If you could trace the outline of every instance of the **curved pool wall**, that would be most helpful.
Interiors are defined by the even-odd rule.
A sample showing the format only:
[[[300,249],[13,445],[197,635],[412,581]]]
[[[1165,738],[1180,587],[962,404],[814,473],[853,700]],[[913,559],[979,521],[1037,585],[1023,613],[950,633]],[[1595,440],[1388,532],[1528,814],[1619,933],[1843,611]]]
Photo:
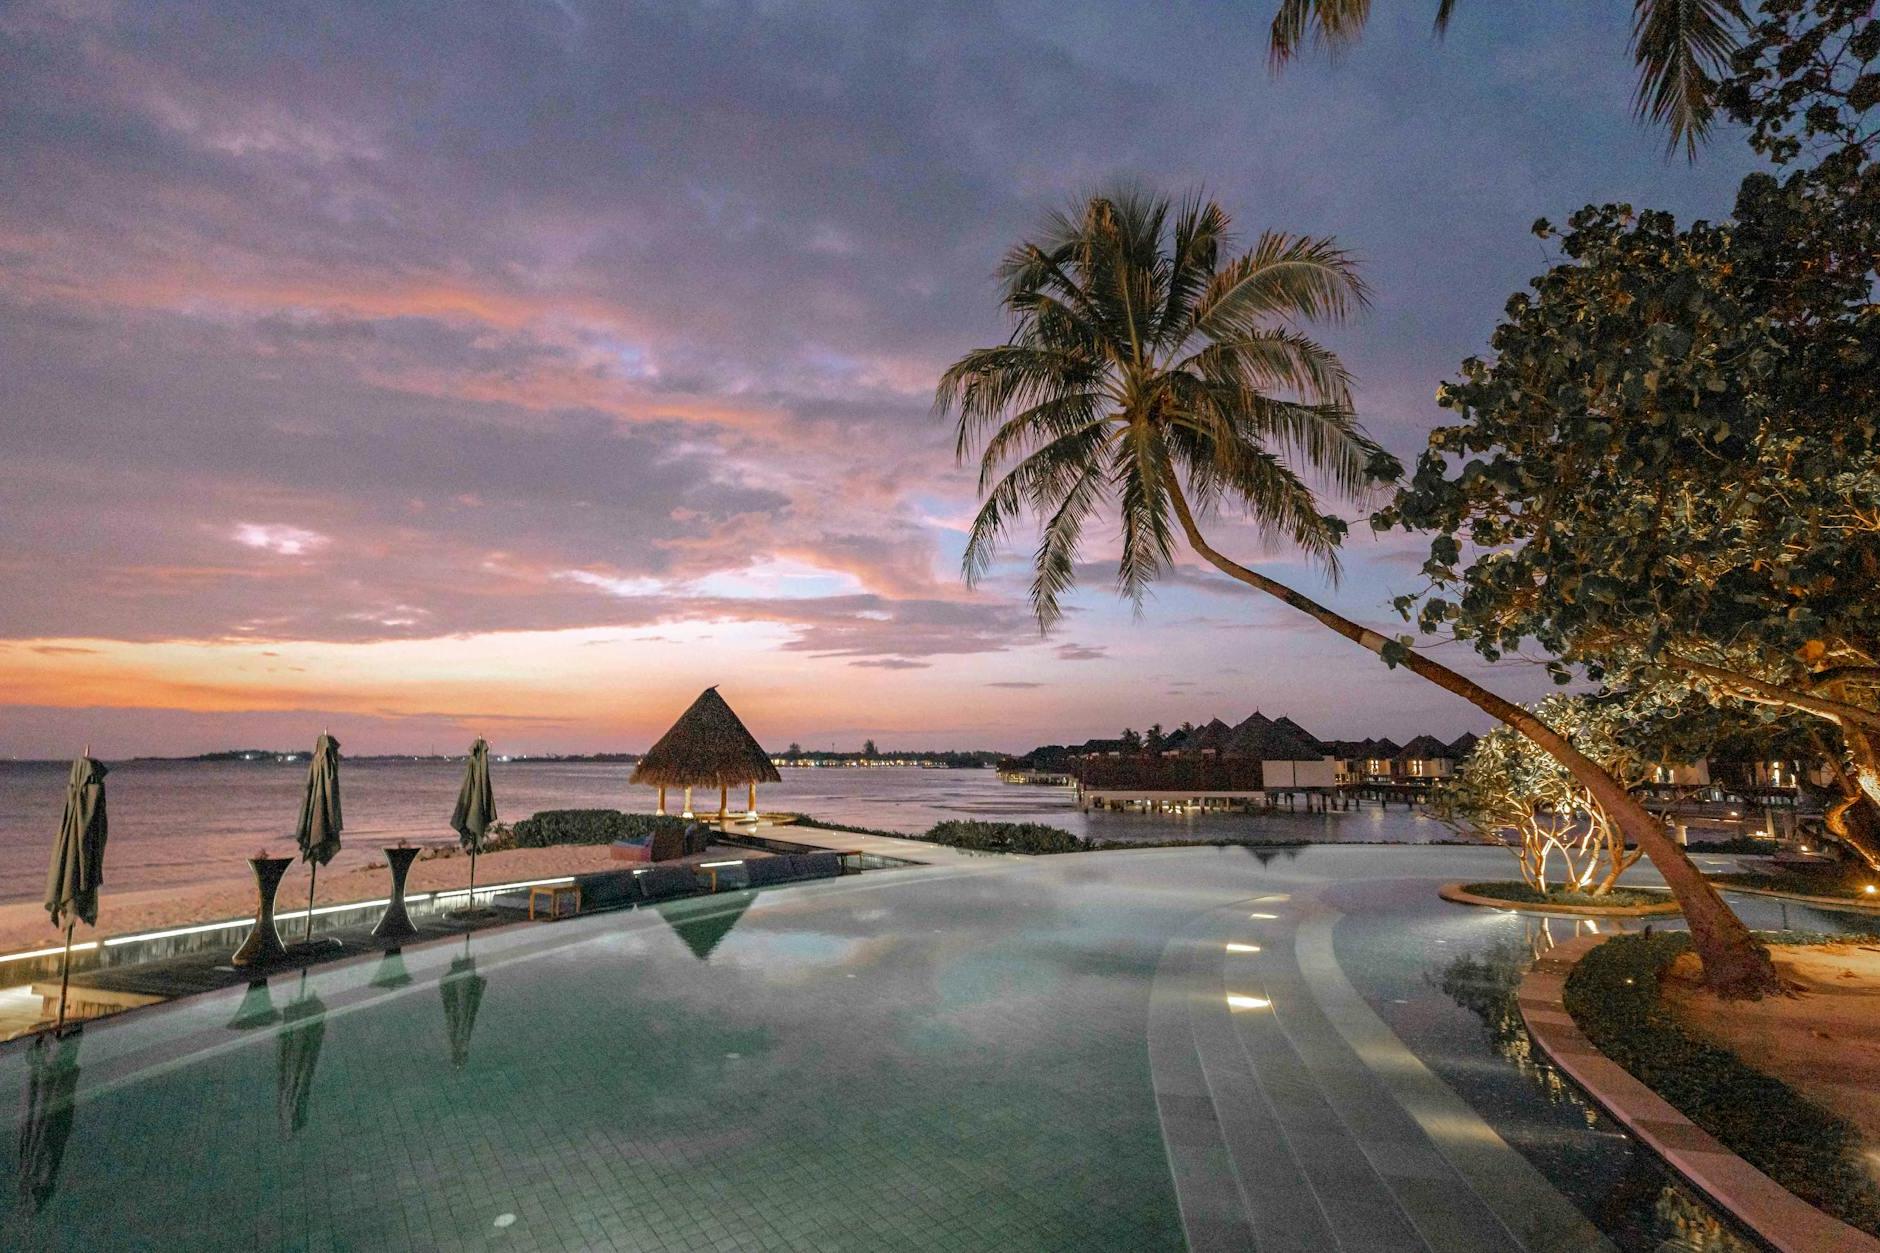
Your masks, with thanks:
[[[1512,1008],[1513,975],[1536,950],[1587,925],[1444,904],[1437,883],[1502,875],[1507,855],[1494,849],[1337,848],[1132,851],[906,870],[491,932],[171,1004],[91,1026],[73,1040],[0,1047],[0,1093],[18,1094],[9,1186],[0,1191],[0,1248],[1181,1248],[1188,1237],[1232,1247],[1345,1247],[1738,1248],[1734,1236],[1529,1050]],[[1864,931],[1859,916],[1735,897],[1752,925]]]

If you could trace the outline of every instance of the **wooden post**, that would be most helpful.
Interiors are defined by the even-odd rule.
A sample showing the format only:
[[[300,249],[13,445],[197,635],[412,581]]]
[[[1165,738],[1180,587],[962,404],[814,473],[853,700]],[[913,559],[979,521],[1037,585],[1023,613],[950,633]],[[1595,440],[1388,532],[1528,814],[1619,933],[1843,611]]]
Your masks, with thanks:
[[[656,812],[658,816],[665,816],[666,812],[666,787],[662,785],[658,787],[657,804]]]
[[[720,806],[717,817],[718,823],[722,824],[728,819],[728,784],[721,782]]]
[[[684,789],[684,802],[682,814],[681,816],[686,819],[690,819],[694,817],[692,806],[692,785],[686,785]]]
[[[747,817],[753,820],[757,819],[758,815],[756,803],[756,782],[753,778],[748,785],[748,796]]]

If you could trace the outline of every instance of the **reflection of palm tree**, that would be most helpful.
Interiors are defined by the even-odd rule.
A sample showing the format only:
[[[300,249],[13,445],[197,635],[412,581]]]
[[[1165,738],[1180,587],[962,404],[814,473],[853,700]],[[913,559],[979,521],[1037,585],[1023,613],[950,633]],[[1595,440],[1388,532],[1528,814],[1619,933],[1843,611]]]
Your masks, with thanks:
[[[1289,860],[1297,858],[1300,851],[1300,845],[1273,844],[1263,845],[1250,843],[1242,846],[1265,867],[1269,866],[1277,856],[1282,856]]]
[[[77,1056],[81,1037],[75,1036],[60,1040],[43,1033],[33,1041],[28,1058],[28,1082],[23,1099],[17,1141],[17,1181],[22,1199],[38,1212],[53,1195],[64,1152],[73,1128],[76,1090],[79,1074]]]
[[[251,980],[235,1015],[226,1026],[233,1030],[250,1030],[278,1022],[282,1016],[272,1003],[268,980],[264,978]]]
[[[312,1087],[324,1038],[324,1024],[327,1008],[317,995],[305,994],[285,1007],[281,1015],[284,1025],[280,1033],[277,1075],[277,1112],[281,1125],[292,1136],[306,1127],[309,1118]],[[306,976],[303,971],[301,985],[304,994]]]
[[[449,971],[440,985],[445,1014],[450,1057],[453,1068],[460,1070],[467,1066],[471,1039],[480,1003],[488,981],[477,973],[475,959],[468,952],[469,942],[466,936],[465,955],[453,960]]]

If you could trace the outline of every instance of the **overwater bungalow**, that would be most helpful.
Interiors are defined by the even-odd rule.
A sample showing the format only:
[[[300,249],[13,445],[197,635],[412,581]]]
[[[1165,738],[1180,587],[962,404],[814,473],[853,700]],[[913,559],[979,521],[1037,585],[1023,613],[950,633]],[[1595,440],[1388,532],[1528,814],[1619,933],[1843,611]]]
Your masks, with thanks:
[[[637,764],[630,781],[658,788],[657,814],[667,814],[667,789],[683,787],[684,801],[680,817],[693,818],[693,788],[717,786],[720,792],[717,822],[727,822],[730,788],[747,787],[747,820],[757,819],[756,789],[759,782],[781,782],[781,777],[768,755],[713,686],[705,690]]]

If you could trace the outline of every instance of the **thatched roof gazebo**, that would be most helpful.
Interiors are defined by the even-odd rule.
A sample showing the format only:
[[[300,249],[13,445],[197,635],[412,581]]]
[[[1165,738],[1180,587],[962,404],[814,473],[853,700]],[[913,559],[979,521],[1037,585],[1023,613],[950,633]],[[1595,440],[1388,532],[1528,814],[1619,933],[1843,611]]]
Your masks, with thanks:
[[[682,787],[686,790],[682,817],[692,818],[692,787],[716,785],[720,788],[719,822],[728,819],[728,788],[737,784],[749,785],[747,820],[756,819],[756,787],[759,782],[781,782],[781,777],[765,752],[713,686],[705,690],[637,764],[630,782],[658,787],[658,814],[666,814],[666,788]]]

